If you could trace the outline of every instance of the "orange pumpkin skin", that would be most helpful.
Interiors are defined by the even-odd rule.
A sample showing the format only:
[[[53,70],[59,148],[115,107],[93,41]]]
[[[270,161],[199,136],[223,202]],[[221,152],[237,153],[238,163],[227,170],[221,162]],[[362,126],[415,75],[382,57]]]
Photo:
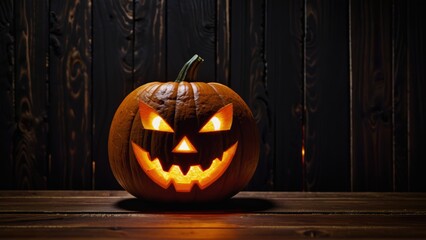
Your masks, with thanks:
[[[240,97],[232,90],[226,86],[218,83],[190,82],[153,82],[142,85],[127,96],[120,105],[116,112],[111,125],[108,146],[109,162],[114,175],[121,186],[134,196],[152,201],[173,202],[200,202],[221,200],[231,197],[243,189],[252,177],[257,166],[259,153],[259,138],[256,124],[250,109]],[[171,181],[168,186],[162,186],[153,180],[141,166],[140,157],[135,154],[138,148],[148,152],[151,160],[158,159],[164,171],[169,171],[173,165],[179,166],[184,174],[193,166],[198,165],[203,170],[208,169],[214,159],[221,159],[223,153],[233,146],[235,147],[235,152],[226,169],[219,177],[205,186],[196,181],[190,187],[186,187],[183,191],[179,189],[178,183]],[[232,124],[229,130],[213,132],[199,132],[204,124],[209,121],[216,112],[228,104],[232,104]],[[164,132],[146,129],[141,124],[140,104],[145,104],[151,108],[172,128],[174,132]],[[196,148],[196,152],[188,153],[177,153],[173,150],[184,137]]]

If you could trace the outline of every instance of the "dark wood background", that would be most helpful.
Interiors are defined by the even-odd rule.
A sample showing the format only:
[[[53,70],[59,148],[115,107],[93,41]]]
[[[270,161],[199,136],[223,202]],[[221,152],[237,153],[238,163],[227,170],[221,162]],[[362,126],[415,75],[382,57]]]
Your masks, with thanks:
[[[132,89],[147,82],[173,80],[184,63],[196,52],[206,60],[200,70],[199,81],[217,81],[228,85],[243,97],[252,109],[261,133],[261,156],[257,172],[247,189],[256,190],[322,191],[426,191],[426,113],[426,39],[425,14],[420,1],[407,0],[287,0],[144,0],[98,0],[56,1],[0,0],[0,189],[119,189],[109,167],[107,153],[107,140],[110,122],[117,106]]]

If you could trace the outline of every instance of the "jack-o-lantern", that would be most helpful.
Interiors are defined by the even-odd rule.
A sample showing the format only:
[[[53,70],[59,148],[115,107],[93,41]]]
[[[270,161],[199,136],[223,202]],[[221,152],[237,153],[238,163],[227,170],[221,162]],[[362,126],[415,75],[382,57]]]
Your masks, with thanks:
[[[134,196],[149,200],[168,202],[172,201],[187,202],[214,201],[231,197],[240,191],[250,180],[257,166],[259,151],[259,143],[257,127],[251,111],[242,99],[232,90],[224,85],[217,83],[194,82],[199,64],[204,60],[196,55],[184,65],[175,82],[152,82],[144,84],[129,94],[123,101],[116,112],[111,125],[108,146],[110,166],[117,180],[121,186]]]

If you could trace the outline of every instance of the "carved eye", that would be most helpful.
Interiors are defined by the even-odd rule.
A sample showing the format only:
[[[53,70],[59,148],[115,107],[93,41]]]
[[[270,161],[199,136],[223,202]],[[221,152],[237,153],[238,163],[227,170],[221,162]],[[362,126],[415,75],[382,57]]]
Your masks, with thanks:
[[[148,130],[160,131],[165,132],[169,132],[173,133],[174,131],[173,130],[163,118],[153,109],[149,106],[143,102],[141,101],[139,104],[139,110],[143,127]]]
[[[233,114],[233,107],[232,103],[231,103],[227,105],[218,110],[200,130],[199,132],[201,133],[208,132],[223,131],[230,130],[231,126],[232,126]]]

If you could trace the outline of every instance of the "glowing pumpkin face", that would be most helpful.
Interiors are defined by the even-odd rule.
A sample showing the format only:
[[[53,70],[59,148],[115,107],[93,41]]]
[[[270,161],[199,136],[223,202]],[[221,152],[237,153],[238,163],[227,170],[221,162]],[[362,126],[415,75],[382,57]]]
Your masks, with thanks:
[[[211,83],[179,81],[163,83],[157,82],[148,83],[140,87],[128,95],[118,109],[111,125],[109,143],[109,148],[110,165],[117,180],[125,189],[135,196],[151,200],[162,201],[206,201],[223,199],[230,197],[239,191],[247,184],[254,172],[257,164],[259,151],[259,142],[256,124],[248,107],[240,97],[228,87],[218,83]],[[191,65],[185,69],[195,74],[190,61],[184,66]],[[188,76],[183,79],[188,81]]]
[[[222,153],[221,159],[217,158],[213,159],[210,166],[204,170],[200,164],[190,165],[189,170],[184,174],[179,165],[180,161],[186,162],[187,154],[198,154],[197,148],[190,141],[187,136],[183,136],[176,146],[171,151],[176,154],[183,154],[176,164],[172,164],[168,171],[164,171],[160,159],[156,158],[152,160],[149,152],[132,141],[133,150],[140,165],[149,178],[155,182],[160,186],[166,189],[173,183],[174,187],[177,192],[190,192],[194,184],[198,185],[200,189],[204,189],[210,185],[222,175],[230,164],[238,146],[238,141]],[[153,109],[143,102],[139,102],[139,112],[144,129],[161,132],[174,133],[174,131],[164,119]],[[204,133],[224,131],[230,130],[232,124],[233,108],[232,102],[221,109],[209,119],[199,131],[199,133]]]

